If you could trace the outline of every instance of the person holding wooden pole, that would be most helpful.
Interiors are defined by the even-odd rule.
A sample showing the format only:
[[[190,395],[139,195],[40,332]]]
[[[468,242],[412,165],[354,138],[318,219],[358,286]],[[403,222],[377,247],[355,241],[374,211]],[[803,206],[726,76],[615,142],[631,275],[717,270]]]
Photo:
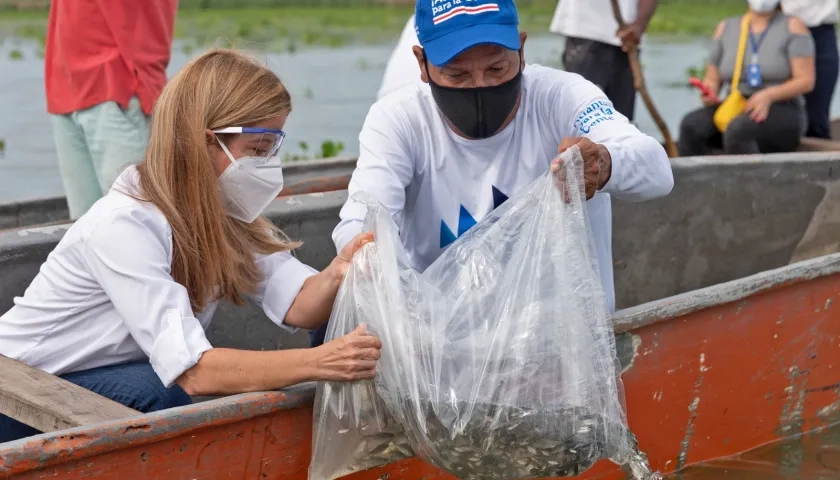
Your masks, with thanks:
[[[627,50],[632,46],[637,48],[657,6],[657,0],[618,0],[625,25],[621,27],[614,18],[611,0],[560,0],[549,28],[551,32],[563,35],[567,39],[562,61],[566,70],[579,74],[602,89],[618,111],[632,121],[635,113],[636,89]]]

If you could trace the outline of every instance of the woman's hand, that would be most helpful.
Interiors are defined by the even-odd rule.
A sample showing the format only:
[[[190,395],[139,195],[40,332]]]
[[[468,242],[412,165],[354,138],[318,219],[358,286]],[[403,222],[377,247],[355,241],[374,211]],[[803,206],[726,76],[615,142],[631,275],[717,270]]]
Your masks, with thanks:
[[[713,106],[719,104],[720,100],[716,94],[711,96],[707,95],[701,91],[700,96],[701,103],[705,106]],[[711,92],[718,92],[719,88],[717,84],[708,80],[709,79],[704,79],[702,82],[705,87]]]
[[[753,94],[747,101],[745,107],[745,111],[748,112],[750,117],[754,122],[759,123],[763,122],[768,116],[770,107],[773,102],[771,95],[764,89]]]
[[[333,340],[313,349],[315,356],[316,375],[318,380],[333,381],[352,381],[373,378],[376,372],[376,362],[380,357],[381,341],[376,337],[369,334],[364,326],[359,326],[353,332],[340,338]]]
[[[332,270],[335,277],[339,282],[343,279],[347,271],[352,263],[352,259],[356,252],[361,249],[364,245],[373,241],[374,237],[373,233],[369,232],[357,235],[345,246],[338,255],[328,267]]]

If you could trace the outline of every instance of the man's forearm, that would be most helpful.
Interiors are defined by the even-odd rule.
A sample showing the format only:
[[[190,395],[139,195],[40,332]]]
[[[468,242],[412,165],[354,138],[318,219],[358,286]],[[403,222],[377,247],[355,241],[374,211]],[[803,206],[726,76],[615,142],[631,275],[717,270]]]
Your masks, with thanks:
[[[673,176],[668,156],[660,143],[651,137],[640,134],[602,141],[604,146],[609,150],[611,160],[610,178],[601,190],[620,200],[632,202],[647,200],[667,195],[673,187]]]
[[[649,23],[657,8],[658,0],[639,0],[638,5],[638,12],[636,21],[634,22],[642,28],[642,32],[646,30]]]

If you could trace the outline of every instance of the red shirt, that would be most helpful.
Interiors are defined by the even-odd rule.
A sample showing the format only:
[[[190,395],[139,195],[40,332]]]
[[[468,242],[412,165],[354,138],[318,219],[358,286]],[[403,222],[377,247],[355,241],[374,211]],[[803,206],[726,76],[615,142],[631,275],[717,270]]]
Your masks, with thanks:
[[[144,112],[149,115],[166,81],[166,71],[171,55],[173,32],[178,0],[51,0],[45,52],[45,81],[48,113],[66,114],[112,100],[126,109],[132,96],[138,96]]]

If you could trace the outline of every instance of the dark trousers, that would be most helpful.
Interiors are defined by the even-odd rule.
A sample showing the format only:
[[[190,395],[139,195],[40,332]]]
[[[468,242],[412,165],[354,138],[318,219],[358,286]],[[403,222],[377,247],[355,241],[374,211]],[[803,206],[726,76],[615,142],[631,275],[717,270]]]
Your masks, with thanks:
[[[146,413],[190,404],[193,400],[177,385],[166,388],[148,363],[130,363],[104,367],[61,375],[63,379],[141,412]],[[0,415],[0,443],[16,440],[42,433],[35,429],[4,415]]]
[[[592,40],[569,37],[566,41],[565,49],[563,55],[563,62],[565,70],[579,74],[602,89],[617,110],[632,121],[634,117],[636,94],[628,56],[620,47]]]
[[[724,154],[748,154],[790,152],[797,148],[804,130],[805,117],[802,106],[795,100],[771,105],[767,119],[760,123],[754,122],[746,113],[738,116],[730,124],[725,133],[721,134],[714,125],[713,118],[717,106],[705,107],[689,112],[681,121],[678,148],[681,156],[698,156],[714,154],[716,150],[722,149]]]
[[[828,24],[810,28],[815,44],[815,63],[816,71],[815,86],[812,92],[805,96],[808,122],[807,136],[830,139],[830,108],[833,95],[838,78],[838,70],[840,66],[838,55],[837,38],[834,24]]]

